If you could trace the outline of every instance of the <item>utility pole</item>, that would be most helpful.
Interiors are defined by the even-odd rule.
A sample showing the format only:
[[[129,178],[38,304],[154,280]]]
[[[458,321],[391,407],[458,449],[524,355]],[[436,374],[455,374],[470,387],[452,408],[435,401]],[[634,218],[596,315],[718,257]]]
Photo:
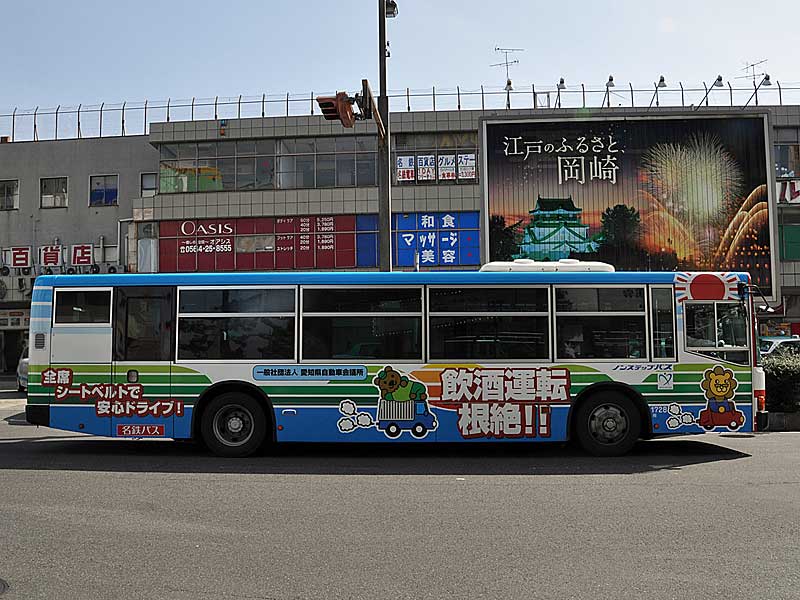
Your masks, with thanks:
[[[391,195],[392,171],[391,164],[391,147],[389,129],[389,102],[387,86],[387,59],[389,55],[389,48],[386,39],[386,19],[396,17],[398,13],[397,0],[378,0],[378,9],[380,86],[377,102],[367,79],[363,79],[361,93],[351,98],[347,92],[337,92],[335,96],[318,96],[316,100],[320,107],[323,117],[327,120],[338,120],[346,128],[352,128],[356,120],[370,119],[375,121],[378,135],[378,163],[377,167],[378,199],[378,237],[379,265],[381,271],[392,271],[391,217]],[[354,104],[360,109],[360,113],[354,113]]]
[[[378,111],[385,130],[385,135],[378,140],[378,186],[379,190],[378,207],[378,213],[379,263],[381,271],[392,271],[391,218],[391,165],[390,124],[389,105],[387,85],[387,56],[388,50],[386,36],[387,0],[378,0],[379,10],[378,16],[379,24],[379,56],[380,76],[378,106]],[[395,3],[394,11],[398,10]]]

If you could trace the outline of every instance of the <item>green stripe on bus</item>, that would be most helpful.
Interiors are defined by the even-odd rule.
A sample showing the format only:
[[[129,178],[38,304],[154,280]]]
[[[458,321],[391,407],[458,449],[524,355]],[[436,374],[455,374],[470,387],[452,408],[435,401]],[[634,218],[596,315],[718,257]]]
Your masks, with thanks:
[[[690,396],[678,396],[666,394],[648,394],[644,396],[645,400],[649,404],[664,404],[668,403],[683,404],[706,404],[707,400],[703,395]],[[744,394],[740,395],[738,394],[734,396],[734,402],[738,404],[750,404],[752,400],[750,395]]]
[[[657,384],[634,384],[630,387],[642,392],[657,391],[665,393],[674,392],[678,393],[685,392],[695,392],[700,394],[704,393],[698,384],[674,384],[672,388],[666,389],[659,389]],[[752,388],[749,383],[739,383],[736,389],[737,392],[750,392]]]
[[[682,382],[701,382],[704,377],[704,372],[698,372],[696,373],[675,373],[673,376],[673,381]],[[742,373],[741,374],[737,373],[736,378],[740,384],[748,381],[752,378],[748,374]],[[654,373],[645,378],[644,382],[657,382],[659,373]]]
[[[130,369],[136,370],[141,373],[160,374],[189,374],[204,375],[195,369],[177,365],[164,364],[162,365],[147,365],[125,364],[123,365],[115,365],[117,369],[126,371]],[[49,368],[68,368],[74,371],[90,373],[91,372],[104,372],[111,369],[112,363],[95,364],[77,363],[54,363],[51,365],[30,365],[28,370],[32,373],[39,373]]]
[[[353,395],[377,394],[376,388],[372,385],[336,386],[321,386],[317,385],[309,386],[289,386],[271,385],[269,386],[259,386],[263,391],[271,396],[276,395],[281,395],[294,396],[299,394],[327,396],[334,395]]]
[[[672,366],[674,371],[688,372],[686,371],[695,372],[702,372],[720,365],[720,363],[683,363],[677,364],[677,363]],[[747,373],[751,372],[751,367],[746,365],[736,365],[728,363],[724,363],[725,367],[730,369],[735,372],[742,372]]]
[[[304,405],[327,406],[337,406],[341,401],[349,399],[356,403],[359,406],[372,406],[377,405],[378,397],[377,395],[372,398],[367,398],[361,397],[353,399],[348,396],[341,396],[322,398],[315,396],[270,396],[273,405]]]

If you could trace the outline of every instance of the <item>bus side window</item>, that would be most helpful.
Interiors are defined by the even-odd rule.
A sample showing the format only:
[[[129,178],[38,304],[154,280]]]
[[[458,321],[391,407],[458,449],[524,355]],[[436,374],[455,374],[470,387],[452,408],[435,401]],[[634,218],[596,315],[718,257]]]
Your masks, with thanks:
[[[646,360],[648,353],[646,335],[645,286],[606,286],[602,287],[590,286],[565,285],[555,288],[556,306],[556,359],[617,359]]]
[[[675,359],[674,311],[675,299],[673,288],[651,288],[651,314],[652,350],[654,359]]]

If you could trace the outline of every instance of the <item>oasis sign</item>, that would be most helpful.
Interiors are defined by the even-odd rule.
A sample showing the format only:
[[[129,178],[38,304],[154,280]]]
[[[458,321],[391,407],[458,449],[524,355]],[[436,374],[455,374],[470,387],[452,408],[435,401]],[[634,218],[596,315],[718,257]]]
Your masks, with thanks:
[[[235,232],[233,222],[199,222],[190,220],[181,222],[179,229],[180,233],[184,236],[191,237],[198,236],[231,235]]]

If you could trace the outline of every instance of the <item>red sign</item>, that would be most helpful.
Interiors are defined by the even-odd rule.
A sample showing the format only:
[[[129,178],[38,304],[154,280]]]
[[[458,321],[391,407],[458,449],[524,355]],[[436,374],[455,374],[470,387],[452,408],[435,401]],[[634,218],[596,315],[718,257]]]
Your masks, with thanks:
[[[229,221],[184,221],[180,223],[179,231],[182,236],[208,236],[233,234],[235,229],[233,222]]]
[[[62,248],[59,244],[54,246],[43,246],[39,247],[39,262],[41,266],[48,267],[61,266],[62,262]]]
[[[275,270],[352,268],[356,266],[356,215],[338,215],[334,216],[307,216],[196,220],[190,221],[164,221],[159,224],[159,272]]]
[[[32,250],[30,246],[26,247],[14,247],[10,248],[11,258],[11,262],[10,266],[14,268],[30,268],[32,265]]]
[[[777,200],[780,204],[782,202],[791,203],[800,203],[800,180],[785,180],[777,182],[778,190],[778,195]]]
[[[88,266],[93,264],[93,248],[92,244],[80,244],[71,246],[71,266]]]
[[[116,435],[122,437],[164,437],[165,433],[165,429],[164,425],[136,424],[129,424],[125,425],[116,425]]]

